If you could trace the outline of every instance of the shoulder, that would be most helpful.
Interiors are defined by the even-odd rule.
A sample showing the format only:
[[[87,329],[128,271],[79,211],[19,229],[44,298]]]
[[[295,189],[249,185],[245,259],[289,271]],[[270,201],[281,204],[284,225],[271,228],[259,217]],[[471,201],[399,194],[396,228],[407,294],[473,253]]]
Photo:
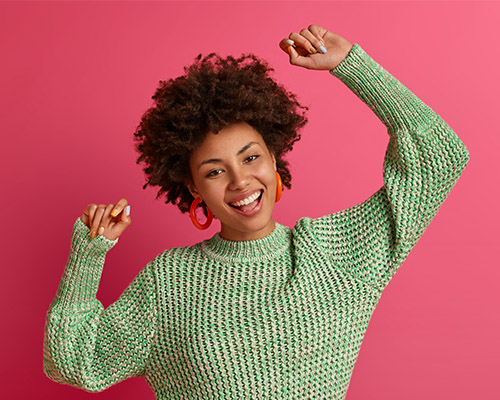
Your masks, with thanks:
[[[201,249],[202,242],[189,246],[182,246],[165,249],[149,262],[150,265],[153,272],[156,276],[175,273],[189,265],[196,264],[198,260],[203,257],[203,252]]]
[[[292,241],[296,247],[311,246],[317,245],[317,243],[314,232],[315,228],[315,219],[310,217],[303,217],[296,221],[295,226],[291,229]]]

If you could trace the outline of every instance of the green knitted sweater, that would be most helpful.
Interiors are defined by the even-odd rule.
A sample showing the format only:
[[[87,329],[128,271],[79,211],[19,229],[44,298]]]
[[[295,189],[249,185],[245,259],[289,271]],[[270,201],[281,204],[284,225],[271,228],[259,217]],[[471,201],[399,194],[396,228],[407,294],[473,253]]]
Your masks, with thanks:
[[[371,58],[355,43],[348,56],[331,72],[368,105],[387,128],[390,137],[383,165],[384,185],[367,200],[348,209],[318,218],[301,218],[292,229],[277,223],[272,233],[263,238],[250,241],[228,241],[217,235],[193,246],[168,249],[144,266],[116,302],[105,309],[96,296],[107,252],[117,243],[100,236],[90,241],[89,230],[78,217],[74,225],[70,254],[55,297],[47,311],[44,341],[44,371],[51,380],[94,392],[98,392],[130,377],[142,375],[159,399],[344,399],[368,323],[384,289],[424,232],[470,160],[466,147],[442,118]]]

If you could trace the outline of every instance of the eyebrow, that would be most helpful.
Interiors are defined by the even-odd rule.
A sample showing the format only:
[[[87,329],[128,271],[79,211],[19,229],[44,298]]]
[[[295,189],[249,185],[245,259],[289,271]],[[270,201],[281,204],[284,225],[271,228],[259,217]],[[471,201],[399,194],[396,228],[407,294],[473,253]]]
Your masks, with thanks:
[[[247,150],[252,146],[260,143],[256,142],[252,141],[253,142],[250,142],[243,147],[237,152],[236,156],[238,156],[245,152]],[[208,159],[201,162],[198,168],[198,170],[202,166],[209,163],[214,163],[221,162],[224,160],[216,158],[211,158],[213,159]]]

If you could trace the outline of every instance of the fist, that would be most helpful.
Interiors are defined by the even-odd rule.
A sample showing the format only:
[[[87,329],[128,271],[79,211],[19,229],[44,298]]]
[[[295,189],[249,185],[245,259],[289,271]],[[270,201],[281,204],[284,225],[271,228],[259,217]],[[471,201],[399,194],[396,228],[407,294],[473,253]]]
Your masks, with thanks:
[[[298,33],[294,32],[290,33],[289,37],[281,40],[279,44],[280,48],[289,55],[291,64],[314,70],[329,70],[333,69],[345,59],[349,53],[353,45],[349,40],[322,27],[317,25],[310,25],[307,29],[303,29]]]
[[[120,236],[123,232],[131,223],[131,219],[127,212],[130,208],[126,199],[122,198],[116,204],[103,204],[97,205],[92,203],[85,208],[80,218],[83,223],[90,229],[90,236],[93,240],[98,234],[103,236],[110,240],[114,240]]]

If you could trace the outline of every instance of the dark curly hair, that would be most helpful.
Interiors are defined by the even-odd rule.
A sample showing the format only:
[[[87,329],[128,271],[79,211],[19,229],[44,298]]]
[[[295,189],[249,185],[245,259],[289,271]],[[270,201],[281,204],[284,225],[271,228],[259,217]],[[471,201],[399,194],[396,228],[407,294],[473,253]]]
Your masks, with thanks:
[[[145,162],[144,171],[148,179],[143,189],[149,186],[160,186],[156,199],[166,193],[166,203],[176,204],[183,213],[188,211],[193,198],[184,182],[192,180],[189,164],[191,151],[201,144],[208,132],[218,133],[224,127],[237,122],[246,122],[261,134],[270,152],[275,156],[277,168],[284,186],[291,189],[291,176],[288,166],[288,162],[283,159],[284,155],[292,149],[294,143],[300,139],[299,129],[307,123],[305,113],[309,108],[299,104],[295,95],[274,81],[269,75],[274,69],[265,61],[252,54],[244,54],[239,58],[232,57],[222,58],[214,52],[202,58],[201,54],[196,57],[193,64],[184,68],[184,75],[177,78],[159,82],[159,86],[152,98],[155,104],[144,113],[134,134],[135,148],[140,154],[136,163]]]

